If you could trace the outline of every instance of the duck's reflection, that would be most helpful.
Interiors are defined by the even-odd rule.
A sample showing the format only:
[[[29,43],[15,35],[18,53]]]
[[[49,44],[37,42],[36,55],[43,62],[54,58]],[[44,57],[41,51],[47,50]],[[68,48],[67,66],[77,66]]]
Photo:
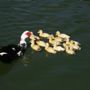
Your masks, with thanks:
[[[22,65],[26,67],[33,62],[32,61],[31,55],[27,56],[25,54],[24,56],[16,60],[11,63],[8,63],[0,62],[0,76],[2,76],[6,74],[17,64],[24,64]]]

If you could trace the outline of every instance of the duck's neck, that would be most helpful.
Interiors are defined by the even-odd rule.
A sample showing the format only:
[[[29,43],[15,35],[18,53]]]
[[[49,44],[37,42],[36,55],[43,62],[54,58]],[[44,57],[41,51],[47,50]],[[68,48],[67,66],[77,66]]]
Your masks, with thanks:
[[[27,41],[26,43],[25,39],[21,39],[19,45],[24,48],[27,48]]]

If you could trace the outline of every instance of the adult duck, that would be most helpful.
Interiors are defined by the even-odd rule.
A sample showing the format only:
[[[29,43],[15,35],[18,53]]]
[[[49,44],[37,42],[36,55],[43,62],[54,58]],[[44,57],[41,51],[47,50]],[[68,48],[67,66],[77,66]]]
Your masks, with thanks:
[[[9,63],[18,58],[18,57],[22,57],[20,56],[24,55],[25,52],[27,48],[27,44],[26,40],[25,42],[26,38],[30,37],[31,33],[32,32],[26,31],[24,31],[21,36],[19,44],[10,44],[6,46],[1,47],[0,50],[0,59],[2,62]]]

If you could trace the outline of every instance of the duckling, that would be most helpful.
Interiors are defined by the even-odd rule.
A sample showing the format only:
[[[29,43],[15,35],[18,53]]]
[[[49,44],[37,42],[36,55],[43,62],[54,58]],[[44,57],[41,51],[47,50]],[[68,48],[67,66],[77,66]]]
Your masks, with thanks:
[[[36,45],[34,40],[31,40],[31,48],[36,51],[41,51],[41,49],[39,45]]]
[[[47,33],[43,33],[43,31],[41,30],[38,31],[40,37],[47,38],[49,37],[49,34]]]
[[[80,43],[76,41],[72,40],[71,39],[71,43],[76,45],[80,45]]]
[[[45,47],[46,43],[44,41],[38,40],[37,39],[36,44],[42,47]]]
[[[63,39],[60,37],[55,37],[55,41],[59,42],[63,42]]]
[[[67,41],[66,44],[67,44],[75,50],[81,50],[80,45],[79,47],[78,42],[74,41],[77,43],[75,44],[72,39],[71,41]]]
[[[31,40],[40,39],[40,38],[32,33],[30,37]]]
[[[60,33],[59,31],[56,31],[56,36],[63,38],[65,41],[69,41],[70,37],[69,35]]]
[[[49,39],[49,43],[53,45],[56,44],[56,45],[60,45],[60,42],[56,40],[55,39],[53,35],[50,35],[48,39]]]
[[[66,53],[70,54],[71,55],[75,54],[75,50],[74,52],[73,48],[71,48],[68,44],[64,43],[63,44],[63,45],[65,49]]]
[[[49,43],[46,43],[45,49],[48,53],[55,54],[56,54],[56,51],[51,47],[49,47]]]
[[[64,51],[66,49],[61,46],[58,46],[54,44],[53,48],[55,49],[53,50],[60,51]]]
[[[71,55],[75,54],[75,51],[74,50],[66,49],[66,53],[67,53]]]

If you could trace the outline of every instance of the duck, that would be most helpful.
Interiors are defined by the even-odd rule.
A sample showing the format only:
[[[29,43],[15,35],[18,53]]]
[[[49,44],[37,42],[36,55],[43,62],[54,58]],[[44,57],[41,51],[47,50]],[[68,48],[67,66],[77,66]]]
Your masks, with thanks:
[[[31,34],[31,32],[29,31],[24,31],[21,36],[20,38],[20,42],[17,44],[9,44],[1,47],[0,50],[0,61],[4,62],[5,63],[10,63],[14,60],[15,60],[24,55],[25,52],[28,47],[28,45],[26,41],[26,38],[29,38]]]
[[[76,41],[72,40],[70,42],[75,45],[80,45],[80,43]]]
[[[43,30],[39,30],[38,32],[40,37],[47,38],[49,37],[49,34],[48,33],[44,33]]]
[[[63,39],[60,37],[55,37],[55,41],[59,42],[63,42]]]
[[[45,47],[46,43],[44,41],[40,40],[36,40],[36,44],[42,47]]]
[[[30,40],[37,40],[35,39],[39,40],[41,38],[33,34],[33,32],[30,33],[32,33],[30,37],[29,36]]]
[[[60,37],[66,41],[69,41],[70,37],[70,36],[66,34],[60,33],[60,31],[56,31],[56,36]]]
[[[36,51],[41,51],[41,49],[39,45],[36,45],[34,40],[31,40],[31,48]]]
[[[75,53],[74,49],[65,43],[63,43],[63,45],[67,54],[71,55],[75,54]]]
[[[66,44],[67,44],[75,50],[81,50],[81,47],[80,47],[78,42],[71,40],[68,42],[67,40]],[[75,42],[75,43],[74,44],[74,42]]]
[[[50,47],[48,42],[47,44],[46,42],[45,51],[49,52],[47,53],[56,54],[56,51],[52,48],[54,47]]]
[[[60,45],[60,42],[56,40],[55,39],[53,35],[50,35],[48,39],[50,44],[52,45],[57,44],[55,45]]]
[[[70,54],[71,55],[75,54],[75,51],[71,49],[66,49],[66,53]]]
[[[64,51],[66,49],[61,46],[58,46],[54,44],[53,48],[55,49],[53,50],[60,51]]]

